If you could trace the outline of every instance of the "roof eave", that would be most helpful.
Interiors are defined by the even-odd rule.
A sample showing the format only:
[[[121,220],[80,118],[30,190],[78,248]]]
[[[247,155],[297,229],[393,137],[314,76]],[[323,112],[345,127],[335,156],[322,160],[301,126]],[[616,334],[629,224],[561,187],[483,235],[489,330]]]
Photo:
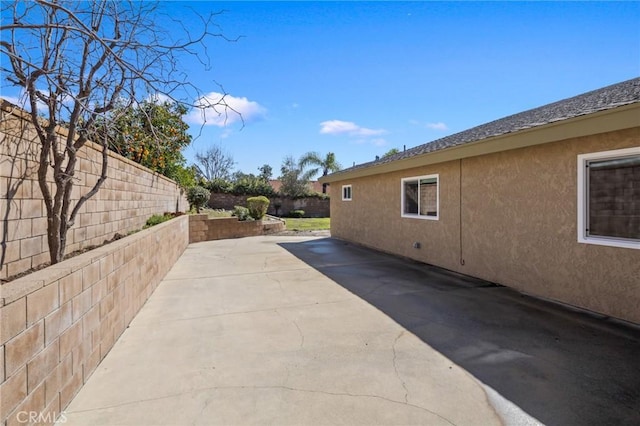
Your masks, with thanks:
[[[403,170],[426,165],[439,163],[515,149],[544,144],[572,138],[585,136],[636,127],[640,127],[640,103],[637,102],[619,107],[558,121],[535,127],[467,143],[457,146],[417,155],[408,158],[330,174],[318,180],[322,183],[328,183]]]

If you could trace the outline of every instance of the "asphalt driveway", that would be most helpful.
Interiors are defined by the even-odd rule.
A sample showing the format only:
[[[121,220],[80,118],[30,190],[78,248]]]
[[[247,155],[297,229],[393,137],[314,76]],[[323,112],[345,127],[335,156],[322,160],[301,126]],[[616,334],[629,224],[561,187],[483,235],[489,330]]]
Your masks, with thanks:
[[[268,236],[191,244],[64,413],[65,425],[354,424],[537,424],[640,424],[640,334],[639,330],[557,307],[500,287],[328,238],[284,236]]]

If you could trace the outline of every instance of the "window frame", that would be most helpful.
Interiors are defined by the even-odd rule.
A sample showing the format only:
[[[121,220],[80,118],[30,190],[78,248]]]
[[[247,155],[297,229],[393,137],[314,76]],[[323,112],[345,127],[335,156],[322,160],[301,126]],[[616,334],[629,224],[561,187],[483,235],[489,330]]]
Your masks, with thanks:
[[[352,201],[352,185],[350,184],[346,185],[342,185],[342,201]],[[348,189],[349,195],[347,198],[345,195],[345,190]]]
[[[438,173],[432,174],[401,178],[401,203],[400,207],[401,217],[406,218],[429,220],[438,221],[440,216],[440,198],[439,194],[440,190],[440,182],[439,175]],[[432,179],[436,178],[436,215],[433,216],[409,213],[405,213],[405,182],[418,181],[418,187],[420,181],[426,179]],[[420,204],[418,203],[418,212],[420,212]],[[418,201],[421,199],[418,193]]]
[[[588,179],[587,166],[588,162],[599,160],[607,160],[625,157],[640,155],[640,147],[629,148],[599,152],[582,154],[577,155],[577,239],[579,243],[599,245],[623,248],[640,249],[640,241],[635,241],[632,239],[628,239],[613,237],[588,235],[587,228],[589,221],[588,217],[589,213],[588,204],[589,200],[588,193]]]

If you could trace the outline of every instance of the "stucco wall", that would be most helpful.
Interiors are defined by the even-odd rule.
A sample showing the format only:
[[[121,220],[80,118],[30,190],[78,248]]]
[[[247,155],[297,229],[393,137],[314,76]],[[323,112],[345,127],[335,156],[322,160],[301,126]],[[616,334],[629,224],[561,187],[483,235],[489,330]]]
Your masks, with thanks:
[[[182,216],[0,286],[0,425],[22,424],[30,413],[37,413],[44,423],[50,423],[63,410],[86,381],[188,245],[188,216]]]
[[[24,113],[16,108],[11,109],[4,102],[0,125],[0,280],[50,261],[46,233],[46,211],[37,179],[37,161],[38,143],[33,129],[23,117]],[[104,240],[109,240],[117,233],[125,235],[132,230],[140,229],[151,215],[188,210],[188,203],[176,183],[114,153],[109,153],[107,179],[98,193],[84,204],[73,227],[68,233],[66,254],[83,248],[102,244]],[[88,143],[78,154],[79,160],[76,168],[73,199],[77,199],[95,184],[101,170],[101,153],[94,144]]]
[[[577,243],[577,155],[638,146],[640,139],[640,127],[475,157],[385,174],[331,183],[332,236],[347,240],[516,288],[523,291],[640,324],[640,250]],[[400,217],[400,178],[434,173],[440,174],[440,219],[436,221]],[[352,184],[352,201],[340,201],[340,191],[343,184]],[[413,242],[421,242],[421,249],[413,248]]]

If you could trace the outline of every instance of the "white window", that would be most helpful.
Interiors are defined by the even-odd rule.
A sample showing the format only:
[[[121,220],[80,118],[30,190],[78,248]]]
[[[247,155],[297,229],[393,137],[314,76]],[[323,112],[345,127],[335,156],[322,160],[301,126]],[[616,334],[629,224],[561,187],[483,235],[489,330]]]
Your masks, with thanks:
[[[405,217],[438,220],[439,214],[439,174],[435,174],[418,177],[404,178],[401,181],[401,216]]]
[[[342,188],[342,200],[345,201],[351,201],[352,199],[352,186],[350,185],[343,185]]]
[[[578,241],[584,243],[640,249],[640,147],[578,155],[578,218]]]

